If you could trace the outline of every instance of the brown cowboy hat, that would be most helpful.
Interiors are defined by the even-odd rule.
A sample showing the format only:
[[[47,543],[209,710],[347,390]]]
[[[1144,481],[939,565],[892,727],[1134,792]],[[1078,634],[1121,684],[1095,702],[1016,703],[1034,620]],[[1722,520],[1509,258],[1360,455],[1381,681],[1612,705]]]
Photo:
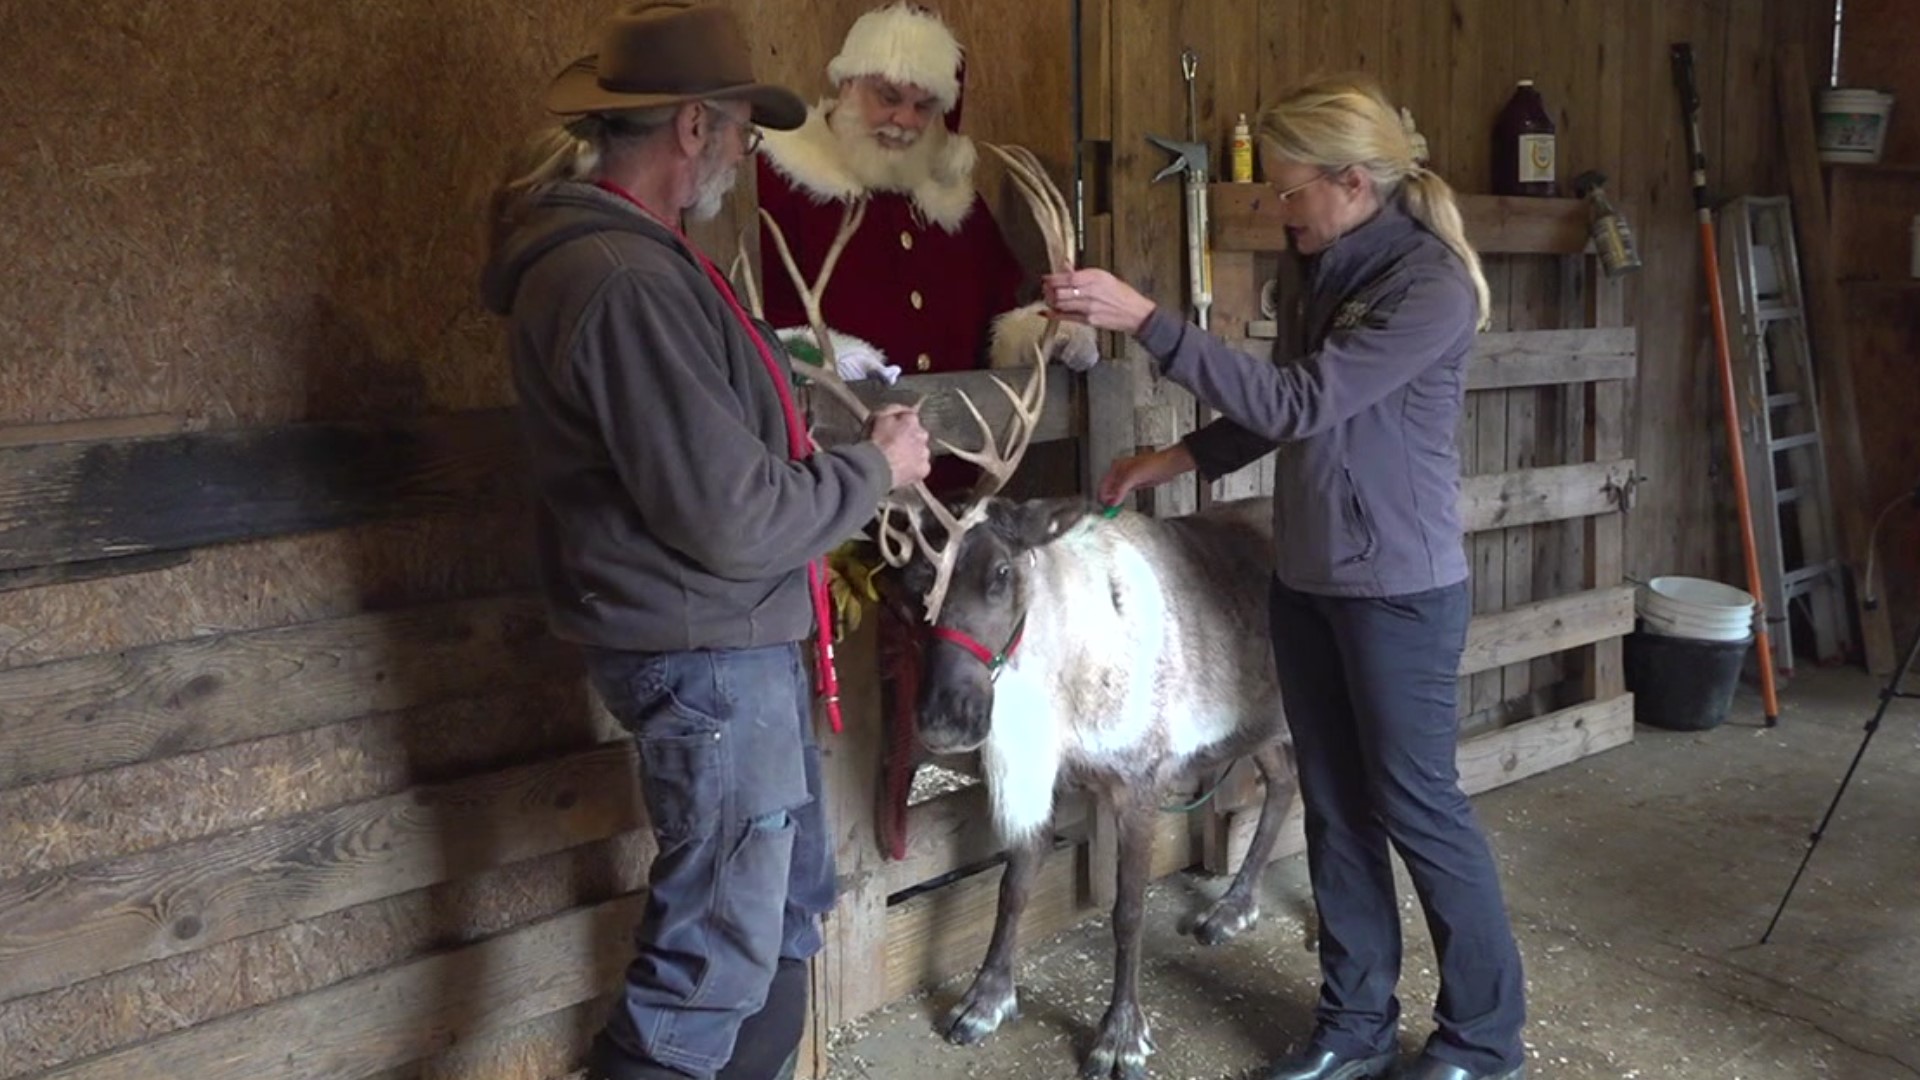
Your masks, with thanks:
[[[628,4],[602,25],[598,52],[574,61],[553,80],[546,98],[547,109],[560,115],[626,111],[706,99],[746,100],[752,106],[751,122],[777,131],[798,128],[806,117],[806,104],[787,88],[754,81],[748,43],[736,18],[728,9],[692,0],[653,0]]]

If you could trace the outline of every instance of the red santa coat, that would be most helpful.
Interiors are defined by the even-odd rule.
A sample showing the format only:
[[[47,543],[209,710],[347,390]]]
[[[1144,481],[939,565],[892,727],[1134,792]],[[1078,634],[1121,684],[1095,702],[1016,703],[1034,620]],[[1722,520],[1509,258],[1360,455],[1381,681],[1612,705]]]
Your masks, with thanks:
[[[906,374],[973,370],[987,365],[994,321],[1015,308],[1025,274],[971,180],[976,151],[969,139],[949,132],[934,159],[932,173],[911,191],[871,190],[855,176],[819,106],[799,130],[769,134],[757,162],[759,204],[781,226],[802,276],[812,282],[838,230],[847,199],[866,193],[870,201],[861,227],[849,241],[825,293],[821,314],[831,329],[867,340]],[[767,229],[760,230],[764,313],[775,328],[806,326],[806,314]]]

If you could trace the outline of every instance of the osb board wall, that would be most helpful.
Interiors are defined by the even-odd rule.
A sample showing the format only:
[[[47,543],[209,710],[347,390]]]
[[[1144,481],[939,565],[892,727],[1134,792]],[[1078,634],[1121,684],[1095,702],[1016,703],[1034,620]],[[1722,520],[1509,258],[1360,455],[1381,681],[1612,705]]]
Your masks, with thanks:
[[[1240,111],[1253,116],[1287,84],[1318,71],[1361,69],[1382,80],[1392,98],[1409,107],[1431,147],[1433,168],[1464,192],[1489,190],[1492,123],[1520,77],[1534,77],[1557,121],[1562,191],[1582,169],[1602,169],[1636,229],[1647,267],[1628,287],[1627,322],[1639,329],[1642,354],[1629,450],[1648,479],[1629,518],[1628,571],[1637,578],[1662,573],[1727,575],[1715,538],[1730,527],[1718,494],[1727,486],[1717,447],[1718,404],[1702,307],[1704,294],[1677,101],[1669,65],[1669,43],[1689,40],[1697,57],[1712,189],[1721,195],[1773,190],[1774,141],[1769,60],[1773,41],[1816,40],[1817,4],[1791,0],[1729,4],[1697,0],[1659,5],[1632,0],[1400,0],[1359,6],[1288,2],[1248,5],[1218,0],[1180,4],[1172,18],[1158,4],[1114,4],[1115,106],[1115,263],[1125,276],[1168,303],[1183,297],[1181,206],[1173,185],[1147,186],[1165,158],[1144,136],[1184,131],[1186,103],[1177,59],[1184,45],[1198,50],[1200,127],[1221,167],[1232,123]],[[1550,260],[1494,260],[1488,269],[1496,291],[1496,326],[1550,326],[1559,300]],[[1539,422],[1510,398],[1496,416],[1475,414],[1462,436],[1462,446],[1507,445],[1516,407],[1526,431]],[[1192,409],[1178,388],[1155,385],[1141,367],[1139,405]]]
[[[569,663],[537,641],[523,511],[491,509],[202,549],[181,566],[84,583],[0,592],[1,759],[10,735],[59,718],[164,734],[113,769],[78,769],[0,789],[0,907],[83,891],[67,910],[125,950],[129,925],[154,926],[142,963],[105,962],[105,945],[14,966],[0,1003],[0,1075],[55,1074],[555,1076],[576,1055],[601,1012],[585,979],[608,980],[625,955],[628,911],[610,903],[640,885],[648,853],[619,740]],[[312,10],[192,1],[97,10],[12,4],[0,17],[9,77],[0,84],[0,172],[10,180],[0,219],[15,283],[0,305],[0,442],[466,411],[510,402],[496,325],[474,298],[485,197],[510,146],[544,119],[537,97],[554,70],[585,47],[608,0],[543,5],[400,3]],[[1069,3],[952,6],[970,52],[965,131],[1028,144],[1066,181]],[[817,98],[830,52],[862,4],[796,5],[740,0],[763,72]],[[986,179],[1010,236],[1031,251],[1023,207],[990,167]],[[65,934],[46,900],[9,933]],[[132,893],[130,925],[89,907],[115,888]],[[280,874],[328,882],[315,893],[276,891]],[[294,845],[286,862],[248,864],[269,844]],[[382,862],[397,835],[408,857]]]

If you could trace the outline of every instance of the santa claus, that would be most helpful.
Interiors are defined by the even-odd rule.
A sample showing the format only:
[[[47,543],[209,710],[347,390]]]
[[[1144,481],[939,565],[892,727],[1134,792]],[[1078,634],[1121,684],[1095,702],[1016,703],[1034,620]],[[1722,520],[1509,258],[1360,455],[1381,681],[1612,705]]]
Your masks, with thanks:
[[[838,341],[841,373],[849,379],[964,370],[1029,363],[1046,323],[1042,303],[1018,304],[1027,277],[974,184],[977,149],[959,130],[963,51],[948,27],[932,11],[899,2],[867,12],[854,23],[826,71],[836,93],[813,107],[802,127],[790,132],[767,132],[757,165],[759,202],[781,227],[801,274],[812,282],[840,226],[847,201],[865,197],[869,203],[862,225],[848,243],[822,298],[822,316]],[[805,328],[806,311],[782,267],[769,230],[761,231],[765,316],[776,328]],[[1098,361],[1094,332],[1084,325],[1061,322],[1050,355],[1078,371]]]
[[[1046,325],[1043,303],[1019,304],[1027,276],[974,184],[977,149],[959,130],[964,55],[954,35],[934,13],[915,4],[896,3],[867,12],[854,23],[826,71],[836,93],[810,109],[804,125],[790,132],[767,131],[757,160],[758,201],[779,226],[803,278],[814,283],[851,200],[868,200],[862,224],[848,242],[822,297],[821,314],[834,340],[840,375],[852,380],[1029,364]],[[882,606],[881,653],[886,703],[886,748],[877,809],[881,847],[893,859],[905,854],[906,810],[914,775],[927,756],[915,734],[914,715],[926,626],[908,599],[892,595]],[[764,316],[788,340],[811,338],[803,303],[784,270],[770,230],[761,230]],[[1099,361],[1095,334],[1084,324],[1060,322],[1048,356],[1080,371]],[[980,474],[956,457],[939,459],[927,483],[943,498],[964,494]]]

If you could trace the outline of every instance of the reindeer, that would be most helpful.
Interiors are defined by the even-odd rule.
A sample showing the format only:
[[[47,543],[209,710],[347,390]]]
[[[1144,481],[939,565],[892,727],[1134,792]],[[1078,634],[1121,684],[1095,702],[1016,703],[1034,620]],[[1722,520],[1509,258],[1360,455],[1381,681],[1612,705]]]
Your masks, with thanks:
[[[998,441],[978,407],[961,395],[983,434],[979,450],[940,445],[983,469],[981,482],[966,507],[950,510],[920,485],[886,504],[876,522],[880,551],[922,603],[932,636],[918,706],[919,737],[934,754],[981,753],[995,827],[1008,849],[989,949],[968,991],[941,1024],[950,1042],[976,1044],[1018,1013],[1013,960],[1018,925],[1036,873],[1049,853],[1057,791],[1079,786],[1113,814],[1118,840],[1112,997],[1081,1075],[1142,1080],[1153,1045],[1138,994],[1140,942],[1155,816],[1165,795],[1179,785],[1250,755],[1267,783],[1250,850],[1230,886],[1190,929],[1203,944],[1223,943],[1254,925],[1259,913],[1256,890],[1294,791],[1289,745],[1269,643],[1267,600],[1273,565],[1270,499],[1220,504],[1202,514],[1165,521],[1130,512],[1108,518],[1083,499],[1003,500],[996,495],[1017,469],[1045,405],[1045,337],[1024,390],[995,379],[1011,403],[1008,432]],[[818,302],[840,252],[865,210],[855,203],[812,286],[803,281],[777,225],[762,213],[825,357],[821,372],[805,372],[863,423],[867,407],[838,377]],[[1074,264],[1067,206],[1030,152],[990,147],[1002,156],[1041,223],[1055,268]]]

